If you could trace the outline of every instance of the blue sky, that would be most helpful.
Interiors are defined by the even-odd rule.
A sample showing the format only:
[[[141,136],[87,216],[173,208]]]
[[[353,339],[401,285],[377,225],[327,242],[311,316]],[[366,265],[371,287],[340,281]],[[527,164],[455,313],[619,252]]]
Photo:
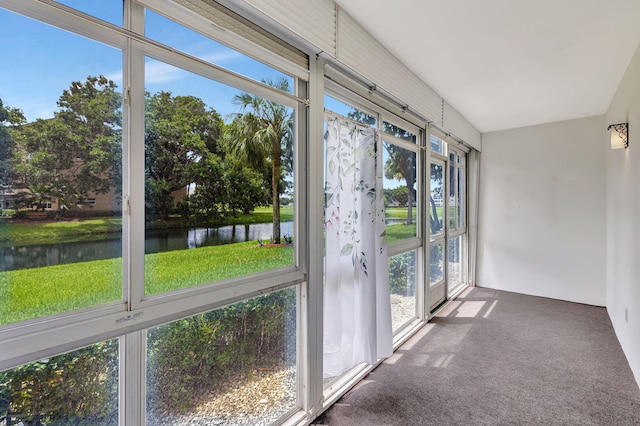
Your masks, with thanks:
[[[4,66],[0,67],[0,98],[5,106],[21,109],[29,122],[39,118],[50,118],[58,108],[56,103],[64,90],[69,88],[71,81],[84,81],[89,76],[104,75],[122,88],[122,54],[120,50],[0,8],[0,42]],[[169,20],[153,12],[146,11],[146,35],[160,42],[185,51],[190,54],[255,79],[277,79],[284,74],[229,48]],[[240,91],[151,58],[146,58],[145,89],[152,94],[161,90],[170,91],[174,95],[192,95],[201,98],[209,107],[213,107],[224,119],[240,110],[231,101]],[[118,25],[122,20],[122,3],[118,0],[63,0],[62,3]],[[325,96],[326,108],[346,116],[350,109],[346,104]],[[385,180],[385,188],[396,187],[401,182]]]
[[[104,75],[122,87],[122,54],[120,50],[2,9],[0,9],[0,43],[3,47],[2,62],[11,65],[0,67],[0,96],[5,106],[22,109],[29,121],[52,117],[57,108],[56,103],[63,91],[69,87],[72,81],[84,81],[88,76]],[[276,70],[181,26],[153,12],[147,12],[147,36],[183,50],[188,53],[255,79],[276,79],[284,75]],[[145,89],[151,93],[162,90],[169,91],[176,95],[191,95],[199,97],[209,106],[215,108],[223,118],[239,110],[231,102],[234,95],[241,93],[237,89],[217,83],[148,57],[146,70]],[[116,24],[122,21],[122,3],[117,0],[98,0],[94,1],[64,0],[65,4]]]

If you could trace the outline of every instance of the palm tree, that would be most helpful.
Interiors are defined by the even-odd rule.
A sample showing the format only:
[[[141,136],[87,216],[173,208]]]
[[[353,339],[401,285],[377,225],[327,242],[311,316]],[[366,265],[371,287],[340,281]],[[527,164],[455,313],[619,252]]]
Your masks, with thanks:
[[[282,105],[248,93],[244,93],[235,96],[233,102],[241,107],[242,113],[237,113],[224,136],[223,141],[228,152],[237,156],[258,170],[267,165],[271,167],[272,206],[273,212],[273,226],[272,243],[279,244],[281,240],[280,231],[280,204],[281,180],[283,168],[283,155],[285,150],[291,148],[293,137],[293,115],[290,109]],[[283,91],[289,92],[289,83],[287,79],[283,78],[274,82],[270,80],[262,80],[267,84]]]

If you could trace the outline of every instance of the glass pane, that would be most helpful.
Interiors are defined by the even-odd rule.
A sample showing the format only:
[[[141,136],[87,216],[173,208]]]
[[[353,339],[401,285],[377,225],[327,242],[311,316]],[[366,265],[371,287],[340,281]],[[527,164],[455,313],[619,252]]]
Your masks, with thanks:
[[[355,107],[345,103],[330,96],[326,95],[324,97],[324,105],[325,109],[353,120],[367,126],[373,127],[377,127],[377,118],[373,115],[371,115]]]
[[[187,424],[228,425],[244,424],[248,425],[269,424],[297,405],[296,304],[296,288],[289,288],[263,296],[240,302],[230,306],[180,320],[149,330],[147,334],[147,425]]]
[[[457,197],[458,205],[458,219],[459,227],[466,227],[466,191],[465,168],[458,168],[458,193]]]
[[[399,127],[395,125],[385,121],[383,124],[383,130],[384,132],[396,137],[413,143],[417,143],[417,136],[414,134]]]
[[[457,192],[456,181],[455,154],[451,153],[449,156],[449,206],[448,210],[449,224],[450,228],[454,229],[457,228],[457,203],[456,194]]]
[[[149,58],[146,63],[147,87],[145,134],[146,218],[145,294],[154,294],[287,266],[294,265],[293,232],[293,110],[250,94],[237,91],[229,87]],[[227,117],[226,123],[221,112],[230,110],[235,105],[243,111]],[[161,74],[180,76],[176,82],[162,80]]]
[[[244,75],[257,81],[266,82],[270,84],[284,80],[288,83],[276,88],[292,94],[294,90],[294,78],[224,45],[152,11],[147,9],[145,15],[146,19],[145,28],[145,35],[150,38],[216,65]]]
[[[442,242],[440,243],[432,244],[430,250],[430,287],[438,283],[444,279],[444,243]]]
[[[416,318],[416,250],[389,257],[389,277],[391,297],[392,326],[394,332],[398,331],[404,325],[408,322]]]
[[[431,151],[439,154],[444,155],[444,143],[441,139],[436,137],[437,136],[430,135],[430,147]]]
[[[459,237],[452,238],[448,240],[448,255],[447,259],[448,265],[448,277],[447,275],[449,294],[454,292],[465,282],[464,253],[464,236],[457,236]]]
[[[0,40],[20,39],[20,43],[6,44],[2,59],[11,66],[0,67],[0,81],[12,83],[3,85],[0,102],[0,248],[0,292],[3,302],[0,308],[0,325],[122,300],[121,221],[121,136],[121,51],[0,9]]]
[[[123,22],[123,0],[104,0],[98,1],[76,0],[54,0],[56,1],[103,20],[118,26],[122,26]]]
[[[443,165],[436,163],[431,163],[430,178],[430,230],[432,235],[438,234],[443,231],[444,196],[444,169]]]
[[[417,212],[417,196],[418,192],[416,186],[416,152],[403,148],[383,140],[383,156],[384,178],[383,183],[385,203],[385,214],[387,229],[387,242],[392,242],[417,236],[416,216]]]
[[[105,426],[118,424],[118,340],[111,340],[21,366],[0,373],[0,418],[8,425],[68,425]]]

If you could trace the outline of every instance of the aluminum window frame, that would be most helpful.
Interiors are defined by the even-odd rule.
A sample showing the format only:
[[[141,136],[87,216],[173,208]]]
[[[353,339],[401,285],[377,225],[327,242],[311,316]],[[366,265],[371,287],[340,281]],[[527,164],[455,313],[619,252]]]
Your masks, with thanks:
[[[308,123],[306,99],[274,89],[267,85],[182,53],[143,37],[144,9],[137,3],[126,0],[122,28],[95,18],[53,1],[0,0],[0,7],[19,14],[121,50],[123,77],[123,177],[122,190],[125,203],[123,210],[123,301],[112,303],[6,325],[0,327],[0,369],[5,370],[112,338],[118,338],[120,346],[120,424],[141,424],[144,420],[144,382],[145,366],[144,335],[147,328],[199,313],[222,307],[276,290],[295,287],[297,296],[297,323],[298,371],[307,369],[307,360],[303,356],[308,324],[300,320],[308,311],[305,282],[308,265],[307,243],[308,233],[303,231],[308,216],[304,189],[308,183],[306,178]],[[297,230],[294,265],[227,280],[223,280],[148,297],[144,295],[144,69],[145,55],[213,80],[282,104],[293,109],[295,113],[294,183],[295,187],[294,219]],[[306,92],[309,75],[294,76],[295,93]],[[307,399],[298,396],[299,405]]]

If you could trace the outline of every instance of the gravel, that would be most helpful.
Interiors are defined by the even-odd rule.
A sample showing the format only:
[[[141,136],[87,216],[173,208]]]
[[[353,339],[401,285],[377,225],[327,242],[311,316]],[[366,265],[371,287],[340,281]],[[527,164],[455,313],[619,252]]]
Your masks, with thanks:
[[[396,330],[409,321],[416,318],[416,301],[415,296],[404,296],[395,294],[391,294],[391,309],[393,330]]]
[[[147,413],[147,424],[151,426],[215,426],[221,425],[230,426],[266,426],[273,423],[281,416],[296,406],[296,396],[297,380],[295,367],[276,371],[259,371],[255,373],[254,379],[224,393],[212,391],[192,412],[180,414],[153,412]],[[415,317],[415,297],[392,294],[391,299],[392,322],[394,330]]]
[[[256,373],[254,380],[243,384],[225,393],[218,393],[212,392],[206,400],[190,413],[179,415],[167,413],[147,413],[147,424],[151,426],[206,426],[214,425],[243,426],[247,425],[256,426],[265,426],[272,423],[296,405],[296,368],[292,368],[269,372],[262,371]]]

